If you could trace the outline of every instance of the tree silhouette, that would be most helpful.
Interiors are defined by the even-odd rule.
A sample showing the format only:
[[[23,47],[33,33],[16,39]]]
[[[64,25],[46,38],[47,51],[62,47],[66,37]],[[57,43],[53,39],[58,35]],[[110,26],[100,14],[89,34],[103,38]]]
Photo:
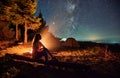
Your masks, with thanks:
[[[41,18],[40,23],[41,21],[41,24],[37,30],[36,28],[36,32],[39,33],[41,32],[46,25],[46,22],[43,17],[41,12],[40,11],[38,18]]]

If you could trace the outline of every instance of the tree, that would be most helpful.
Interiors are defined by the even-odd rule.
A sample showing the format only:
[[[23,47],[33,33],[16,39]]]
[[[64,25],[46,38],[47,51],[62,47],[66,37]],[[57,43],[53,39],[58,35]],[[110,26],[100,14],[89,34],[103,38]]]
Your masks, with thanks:
[[[27,43],[27,30],[29,29],[33,30],[38,29],[38,28],[40,24],[39,20],[40,22],[40,18],[33,17],[35,18],[30,19],[32,18],[25,18],[24,21],[25,21],[24,24],[24,43]]]
[[[9,21],[14,24],[16,25],[16,40],[18,40],[18,25],[20,24],[24,25],[24,43],[27,43],[27,30],[29,29],[33,29],[31,30],[37,29],[40,25],[40,18],[37,18],[33,17],[34,14],[36,10],[36,6],[37,4],[36,0],[7,0],[7,2],[4,6],[4,12],[3,12],[5,15],[5,20]]]
[[[36,0],[21,0],[18,4],[20,8],[22,11],[20,14],[23,14],[21,15],[23,19],[22,23],[24,24],[24,43],[27,43],[27,30],[30,29],[34,30],[38,28],[40,25],[40,18],[37,18],[33,17],[34,13],[36,12],[36,8],[37,4]]]
[[[16,9],[18,7],[15,6],[16,8],[8,7],[5,7],[6,13],[5,12],[6,18],[6,20],[11,22],[11,23],[15,24],[16,28],[16,40],[18,41],[19,40],[18,31],[18,25],[21,24],[22,24],[22,18],[20,14],[19,16],[19,14],[15,12],[16,11]],[[6,9],[14,9],[15,10],[14,12],[13,10],[12,12]]]
[[[5,16],[5,20],[10,22],[16,25],[16,40],[18,40],[19,39],[18,34],[18,26],[21,22],[22,24],[22,18],[20,14],[19,13],[20,9],[18,5],[17,4],[16,0],[8,0],[3,4],[5,4],[3,8],[4,8],[3,11],[3,15]]]
[[[42,13],[40,11],[38,18],[41,18],[40,23],[41,21],[41,24],[37,30],[35,31],[39,33],[42,32],[43,28],[46,26],[46,22],[42,16]]]

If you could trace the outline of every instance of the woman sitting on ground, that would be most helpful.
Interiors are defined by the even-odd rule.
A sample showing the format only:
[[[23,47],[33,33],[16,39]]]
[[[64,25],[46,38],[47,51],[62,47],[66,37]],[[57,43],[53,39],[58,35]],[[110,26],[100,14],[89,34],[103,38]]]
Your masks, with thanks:
[[[41,38],[41,35],[40,34],[36,34],[35,37],[33,44],[33,48],[32,55],[33,59],[37,60],[41,58],[43,55],[45,59],[45,63],[49,62],[48,61],[48,54],[53,58],[52,54],[50,53],[48,49],[44,47],[44,45],[40,42]]]

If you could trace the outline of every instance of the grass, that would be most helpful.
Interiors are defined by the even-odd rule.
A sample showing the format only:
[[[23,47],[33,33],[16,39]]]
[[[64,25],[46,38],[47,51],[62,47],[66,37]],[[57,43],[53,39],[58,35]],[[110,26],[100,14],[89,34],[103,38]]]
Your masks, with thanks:
[[[58,61],[71,62],[75,62],[80,63],[83,62],[81,63],[86,62],[84,63],[88,62],[89,64],[96,63],[102,61],[109,61],[110,60],[117,61],[115,60],[119,58],[117,57],[113,54],[113,53],[109,51],[107,47],[102,47],[94,46],[96,47],[89,48],[82,50],[73,50],[75,51],[70,50],[66,51],[62,51],[56,52],[57,53],[53,55],[55,56],[60,60]]]

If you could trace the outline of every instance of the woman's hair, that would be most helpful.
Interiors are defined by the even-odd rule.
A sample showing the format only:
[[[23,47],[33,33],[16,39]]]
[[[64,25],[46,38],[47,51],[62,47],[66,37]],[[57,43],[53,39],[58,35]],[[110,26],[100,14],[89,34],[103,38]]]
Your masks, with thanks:
[[[41,39],[41,35],[40,34],[36,34],[35,37],[34,42],[36,42],[40,40]]]

